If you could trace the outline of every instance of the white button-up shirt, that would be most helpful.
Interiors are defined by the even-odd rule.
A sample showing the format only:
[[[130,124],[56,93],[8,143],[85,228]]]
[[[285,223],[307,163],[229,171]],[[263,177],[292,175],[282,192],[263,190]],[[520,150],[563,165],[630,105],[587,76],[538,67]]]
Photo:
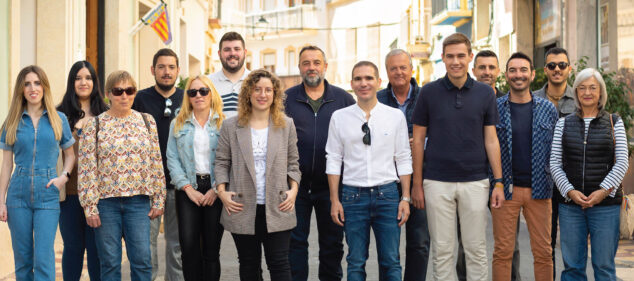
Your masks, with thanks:
[[[371,138],[371,145],[365,145],[362,140],[365,134],[361,128],[366,121],[365,113],[357,104],[335,111],[331,117],[326,147],[327,159],[326,174],[340,175],[343,163],[343,184],[360,187],[369,187],[382,185],[399,180],[398,176],[412,174],[412,160],[406,121],[404,114],[398,109],[378,103],[371,111],[368,122]]]
[[[197,174],[211,174],[210,159],[210,137],[207,128],[209,127],[209,123],[212,119],[211,112],[209,118],[204,124],[204,126],[201,126],[192,113],[191,119],[194,126],[194,134],[193,145],[195,165],[195,170]]]

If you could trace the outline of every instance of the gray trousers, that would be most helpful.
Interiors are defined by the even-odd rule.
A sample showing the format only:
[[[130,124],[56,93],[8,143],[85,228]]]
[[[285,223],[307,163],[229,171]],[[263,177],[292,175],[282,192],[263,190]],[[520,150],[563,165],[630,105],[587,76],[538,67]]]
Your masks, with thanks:
[[[178,223],[175,204],[175,189],[168,189],[166,195],[164,210],[164,214],[152,220],[150,226],[151,257],[152,265],[152,281],[156,279],[159,269],[158,258],[157,239],[162,217],[164,220],[164,237],[166,242],[165,249],[165,257],[166,261],[165,268],[165,281],[184,281],[182,270],[181,252],[178,231]]]

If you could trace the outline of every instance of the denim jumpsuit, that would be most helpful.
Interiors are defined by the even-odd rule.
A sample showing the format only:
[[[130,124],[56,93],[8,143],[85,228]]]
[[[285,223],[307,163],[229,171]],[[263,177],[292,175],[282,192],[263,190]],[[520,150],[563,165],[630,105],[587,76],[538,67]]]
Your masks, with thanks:
[[[60,149],[66,149],[72,146],[75,141],[71,134],[70,128],[66,117],[63,113],[57,112],[62,122],[62,136],[60,141],[55,140],[55,136],[49,120],[46,109],[39,120],[38,128],[36,130],[29,115],[24,111],[19,125],[16,132],[16,142],[11,146],[6,144],[6,131],[2,132],[0,139],[0,150],[13,150],[15,168],[10,180],[6,199],[8,223],[10,231],[14,255],[16,280],[21,281],[55,281],[55,261],[54,244],[60,212],[59,197],[59,190],[54,184],[47,188],[47,183],[57,176],[56,166]]]

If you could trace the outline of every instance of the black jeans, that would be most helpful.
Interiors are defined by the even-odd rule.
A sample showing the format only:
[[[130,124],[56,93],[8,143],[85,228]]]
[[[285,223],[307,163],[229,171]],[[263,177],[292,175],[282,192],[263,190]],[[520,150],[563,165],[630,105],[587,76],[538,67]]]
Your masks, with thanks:
[[[556,280],[557,273],[556,266],[556,256],[555,252],[556,248],[558,232],[558,224],[559,204],[560,200],[563,201],[563,198],[559,191],[555,189],[551,200],[552,204],[552,215],[551,238],[552,256],[553,266],[553,280]]]
[[[296,206],[297,226],[291,231],[290,249],[289,258],[293,281],[304,281],[308,279],[309,270],[308,261],[308,238],[310,231],[312,210],[315,209],[315,213],[317,224],[319,248],[319,269],[318,274],[319,280],[326,281],[340,281],[343,276],[342,266],[341,264],[344,252],[343,247],[343,228],[335,224],[332,220],[330,214],[331,205],[329,191],[326,185],[325,189],[315,192],[311,192],[304,188],[300,189],[296,202]]]
[[[181,250],[183,275],[186,281],[219,280],[221,271],[219,256],[221,241],[224,229],[220,222],[220,217],[223,206],[221,201],[217,197],[212,206],[199,207],[191,201],[184,191],[177,190],[175,198],[178,220],[179,242],[180,240]],[[210,177],[205,178],[197,177],[198,191],[204,194],[211,188]]]
[[[288,258],[291,230],[276,232],[271,233],[267,232],[266,220],[265,205],[257,205],[255,225],[255,235],[232,234],[238,252],[240,281],[252,281],[263,280],[260,273],[261,255],[261,248],[264,247],[264,253],[271,280],[280,281],[291,281],[291,275],[290,266]]]

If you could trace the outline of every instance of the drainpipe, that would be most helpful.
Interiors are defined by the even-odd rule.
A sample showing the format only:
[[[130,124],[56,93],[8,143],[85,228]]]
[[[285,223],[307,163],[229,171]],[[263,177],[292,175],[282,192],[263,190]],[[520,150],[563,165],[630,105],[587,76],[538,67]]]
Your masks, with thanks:
[[[595,41],[597,45],[596,52],[596,69],[600,68],[601,62],[601,54],[600,29],[601,28],[600,23],[600,0],[596,0],[596,35],[596,39]]]

